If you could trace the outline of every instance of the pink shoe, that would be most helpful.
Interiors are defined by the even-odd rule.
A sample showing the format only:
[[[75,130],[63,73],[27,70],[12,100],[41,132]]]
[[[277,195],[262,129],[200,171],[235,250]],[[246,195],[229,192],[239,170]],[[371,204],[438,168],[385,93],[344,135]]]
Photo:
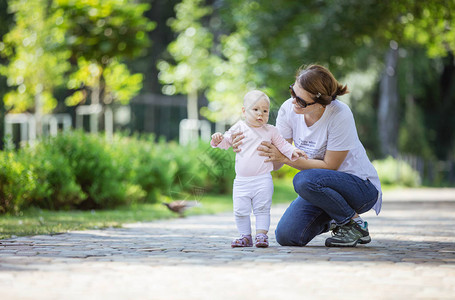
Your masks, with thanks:
[[[250,235],[240,235],[242,236],[238,239],[236,239],[231,242],[231,246],[232,248],[237,247],[252,247],[253,245],[252,240],[252,236]]]
[[[269,246],[268,240],[268,236],[267,235],[263,233],[260,233],[256,235],[255,240],[256,247],[263,248],[265,248]]]

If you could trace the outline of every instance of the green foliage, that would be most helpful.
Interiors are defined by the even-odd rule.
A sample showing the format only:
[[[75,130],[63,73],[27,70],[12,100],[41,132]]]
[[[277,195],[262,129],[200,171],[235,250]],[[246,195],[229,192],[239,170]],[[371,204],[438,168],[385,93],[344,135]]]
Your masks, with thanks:
[[[220,43],[224,59],[218,61],[213,71],[217,81],[207,89],[206,95],[210,102],[209,106],[202,108],[201,113],[207,118],[211,120],[222,121],[233,124],[237,121],[241,114],[241,108],[244,96],[246,92],[259,86],[268,94],[272,94],[268,86],[260,83],[259,76],[254,74],[253,69],[245,69],[249,64],[257,61],[257,58],[249,54],[248,48],[244,44],[243,40],[246,34],[234,33],[228,36],[222,36]]]
[[[177,142],[172,142],[167,144],[161,144],[162,146],[166,145],[162,152],[166,152],[170,153],[167,159],[174,161],[178,167],[168,191],[170,197],[174,199],[184,197],[185,191],[189,192],[192,197],[198,197],[198,194],[202,192],[205,188],[206,180],[209,180],[208,175],[208,169],[199,163],[197,159],[201,150],[200,148],[194,148],[190,146],[182,147]],[[201,144],[202,148],[208,144]]]
[[[129,70],[125,64],[121,64],[117,62],[113,62],[106,68],[104,72],[104,76],[106,87],[106,92],[109,98],[104,100],[105,103],[110,103],[113,101],[117,101],[124,105],[128,104],[131,99],[138,94],[142,87],[143,75],[141,74],[130,74]]]
[[[399,79],[400,98],[415,97],[417,106],[443,101],[443,105],[425,110],[426,117],[419,119],[426,123],[406,138],[407,124],[403,124],[401,141],[407,141],[400,148],[411,148],[410,141],[417,135],[426,139],[422,155],[429,156],[428,152],[439,152],[427,146],[445,144],[445,153],[449,151],[452,134],[441,126],[434,125],[452,123],[450,117],[453,113],[453,90],[440,85],[453,86],[453,52],[455,48],[455,36],[451,30],[455,25],[453,15],[455,1],[333,1],[249,1],[229,0],[210,7],[214,10],[210,13],[203,1],[188,0],[176,7],[176,18],[169,23],[179,37],[169,46],[169,52],[176,63],[159,62],[161,80],[164,84],[163,93],[172,94],[178,92],[189,93],[188,89],[177,87],[191,80],[197,80],[199,74],[209,74],[212,79],[204,81],[205,94],[210,104],[201,110],[201,114],[213,121],[222,121],[230,123],[238,118],[243,96],[246,91],[255,88],[264,89],[275,101],[277,106],[289,97],[287,87],[294,78],[295,70],[301,65],[315,62],[328,66],[341,83],[347,83],[350,90],[357,95],[347,99],[355,113],[360,135],[369,151],[376,156],[380,155],[377,133],[376,89],[384,68],[383,62],[384,56],[392,40],[398,44],[400,57],[399,72],[403,71],[410,80],[406,83]],[[440,61],[434,61],[440,66],[423,73],[422,63],[448,55],[443,70]],[[197,54],[194,49],[199,49],[207,55],[200,63],[190,64],[184,54]],[[409,63],[403,60],[415,49],[423,49],[424,55],[410,55]],[[212,47],[204,40],[199,39],[205,36],[211,37]],[[438,100],[439,90],[447,92]],[[205,62],[210,62],[212,69],[206,69]],[[408,105],[401,101],[400,109]],[[194,31],[203,33],[193,36]],[[188,27],[175,26],[182,23]],[[431,141],[433,135],[438,141]]]
[[[144,12],[149,9],[149,5],[126,0],[88,0],[84,1],[58,0],[49,1],[45,0],[30,1],[20,0],[9,0],[10,10],[15,15],[15,27],[5,35],[0,43],[0,54],[9,60],[8,66],[0,66],[0,73],[8,78],[8,85],[15,88],[3,97],[6,107],[15,112],[22,112],[34,108],[38,114],[50,112],[56,107],[57,101],[53,96],[54,89],[68,82],[68,88],[76,90],[67,100],[67,105],[74,105],[85,101],[90,94],[93,102],[98,104],[100,100],[108,104],[114,101],[126,103],[142,89],[142,74],[131,74],[121,60],[128,58],[134,58],[143,53],[151,45],[146,33],[154,28],[155,24],[143,16]],[[65,77],[74,72],[69,80]],[[71,65],[76,68],[70,72]]]
[[[406,153],[420,156],[420,157],[428,159],[431,158],[432,154],[426,133],[426,129],[424,125],[422,113],[413,101],[409,101],[406,106],[405,114],[399,132],[399,148],[402,153]]]
[[[228,158],[232,159],[230,164],[224,166],[216,162],[215,157],[209,155],[205,152],[210,146],[205,143],[200,143],[198,147],[183,147],[174,142],[168,143],[161,139],[157,142],[154,141],[154,135],[130,138],[116,136],[112,146],[115,159],[123,169],[129,181],[138,186],[145,192],[144,202],[152,203],[158,201],[163,197],[174,199],[198,198],[201,193],[209,191],[220,191],[225,192],[230,191],[234,174],[233,161],[233,156],[228,154]],[[224,167],[229,167],[229,169],[221,171]],[[210,153],[218,149],[214,149]],[[216,175],[224,175],[219,177]]]
[[[27,207],[29,203],[34,191],[37,187],[36,174],[33,173],[21,159],[22,157],[13,152],[6,151],[4,152],[0,152],[0,214],[7,213],[18,213],[22,208]]]
[[[144,202],[153,203],[169,199],[177,200],[186,199],[198,200],[205,192],[230,192],[234,175],[234,152],[211,148],[207,143],[201,143],[196,147],[183,147],[174,142],[168,143],[163,140],[155,141],[154,136],[135,137],[115,136],[112,142],[106,142],[101,136],[75,131],[44,140],[31,147],[21,149],[17,152],[10,151],[0,152],[0,213],[17,213],[30,206],[56,210],[79,209],[102,209]]]
[[[136,205],[118,207],[114,210],[66,211],[51,211],[40,209],[29,209],[16,216],[6,215],[0,216],[0,239],[8,238],[12,235],[18,236],[44,234],[54,234],[71,230],[82,230],[90,228],[121,227],[122,223],[146,222],[164,218],[177,217],[164,206],[160,204],[138,204]],[[200,200],[202,205],[191,209],[186,213],[191,215],[200,214],[209,214],[232,211],[232,195],[206,194]],[[294,192],[291,181],[276,180],[273,203],[288,203],[296,197]]]
[[[60,46],[70,49],[73,62],[77,64],[77,68],[70,77],[67,87],[75,92],[66,99],[66,105],[74,106],[85,101],[90,94],[92,104],[102,103],[109,104],[115,101],[125,104],[142,89],[142,74],[131,74],[125,64],[120,61],[126,58],[134,58],[142,54],[151,45],[146,33],[154,29],[155,24],[143,16],[144,12],[150,8],[148,4],[140,4],[125,0],[110,0],[106,1],[92,0],[88,1],[60,0],[55,0],[53,7],[57,12],[61,12],[65,21],[65,43]]]
[[[403,12],[399,19],[403,30],[403,39],[409,42],[423,45],[427,50],[429,57],[442,57],[446,56],[447,52],[453,52],[455,49],[455,37],[451,29],[455,26],[455,21],[452,14],[455,8],[455,2],[451,0],[440,1],[412,2],[411,7],[405,7],[410,11],[406,14]]]
[[[168,45],[168,50],[177,64],[175,65],[166,61],[160,61],[158,65],[160,81],[168,85],[162,90],[166,94],[183,93],[188,94],[206,87],[207,82],[210,78],[210,70],[214,67],[210,62],[210,49],[213,45],[213,36],[207,28],[201,25],[200,19],[211,12],[210,8],[201,6],[201,0],[184,0],[175,6],[176,19],[171,19],[169,23],[171,27],[178,35],[176,39]]]
[[[174,160],[162,155],[170,154],[163,151],[164,147],[154,142],[154,137],[136,138],[121,137],[117,136],[113,142],[112,151],[114,158],[117,162],[118,168],[121,168],[124,175],[129,181],[138,186],[144,191],[143,201],[151,203],[155,202],[160,198],[160,194],[168,189],[171,184],[178,167]]]
[[[94,61],[99,65],[105,65],[113,58],[131,58],[139,56],[149,45],[150,42],[147,37],[146,33],[154,28],[155,24],[146,19],[142,14],[151,7],[147,4],[139,4],[133,1],[123,0],[53,0],[53,10],[61,13],[63,18],[63,24],[65,28],[65,47],[69,48],[75,58],[83,57],[88,61]]]
[[[300,171],[287,165],[283,165],[280,169],[272,172],[273,178],[280,179],[285,179],[290,181],[291,182],[296,174]]]
[[[28,159],[27,165],[30,170],[32,170],[36,177],[36,188],[31,196],[34,205],[43,208],[59,210],[60,209],[69,209],[77,207],[83,201],[88,197],[82,190],[80,186],[77,182],[68,158],[65,153],[56,148],[54,140],[46,140],[33,147],[24,149],[20,151],[21,155]]]
[[[213,82],[216,75],[217,66],[219,62],[219,58],[211,53],[213,49],[213,35],[208,28],[203,26],[201,19],[211,12],[210,8],[203,5],[203,0],[184,0],[175,6],[176,14],[176,18],[169,20],[170,27],[178,34],[177,38],[167,46],[167,50],[172,58],[165,60],[160,60],[157,65],[159,72],[158,76],[161,83],[165,84],[162,89],[163,93],[169,95],[180,93],[188,95],[187,115],[188,119],[198,119],[198,95],[199,91],[204,90]]]
[[[53,95],[53,89],[63,83],[63,74],[69,70],[68,60],[70,53],[67,49],[57,49],[59,44],[63,43],[64,37],[60,21],[61,15],[47,10],[47,0],[26,1],[22,0],[11,0],[9,10],[15,14],[15,27],[3,37],[3,42],[0,47],[0,55],[9,59],[8,65],[0,66],[0,74],[6,76],[8,85],[15,88],[3,97],[7,108],[15,112],[22,112],[39,105],[36,109],[45,112],[51,112],[56,106],[57,102]]]
[[[410,165],[403,161],[395,159],[389,156],[386,159],[373,161],[373,164],[377,171],[382,185],[404,186],[411,187],[415,187],[421,184],[421,179],[419,173],[410,166]]]
[[[117,168],[116,162],[112,160],[112,155],[104,142],[98,136],[85,134],[81,132],[78,131],[60,135],[53,140],[53,146],[59,153],[64,153],[73,172],[76,181],[87,198],[77,206],[81,208],[85,208],[114,207],[125,202],[127,187],[124,183],[121,169]]]
[[[234,164],[235,160],[235,154],[231,149],[225,150],[213,148],[207,144],[200,144],[198,151],[197,158],[198,162],[205,172],[207,172],[208,179],[206,185],[206,187],[209,191],[221,193],[230,193],[232,190],[232,184],[235,177],[235,168]]]

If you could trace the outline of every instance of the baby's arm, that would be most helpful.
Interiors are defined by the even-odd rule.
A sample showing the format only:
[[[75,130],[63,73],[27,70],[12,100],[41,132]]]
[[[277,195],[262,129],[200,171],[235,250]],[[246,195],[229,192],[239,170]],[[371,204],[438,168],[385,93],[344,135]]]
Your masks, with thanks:
[[[211,138],[212,138],[211,143],[212,146],[215,147],[219,145],[224,138],[222,134],[223,133],[217,132],[213,134]]]
[[[218,132],[212,135],[211,146],[214,148],[228,149],[232,146],[231,139],[231,135],[230,131],[227,131],[224,135]]]
[[[272,143],[277,147],[280,152],[288,158],[293,161],[297,160],[299,157],[303,157],[306,159],[308,158],[305,152],[299,149],[298,149],[288,142],[279,134],[278,130],[274,127],[273,128]]]
[[[231,147],[230,136],[231,135],[225,134],[224,136],[220,133],[218,132],[214,134],[213,133],[212,138],[210,145],[214,148],[228,149]]]
[[[241,132],[241,124],[242,123],[238,122],[237,123],[233,125],[230,129],[223,134],[216,132],[216,133],[212,135],[211,146],[214,148],[229,149],[232,145],[232,136],[234,133]],[[233,152],[237,152],[239,151],[235,151]]]

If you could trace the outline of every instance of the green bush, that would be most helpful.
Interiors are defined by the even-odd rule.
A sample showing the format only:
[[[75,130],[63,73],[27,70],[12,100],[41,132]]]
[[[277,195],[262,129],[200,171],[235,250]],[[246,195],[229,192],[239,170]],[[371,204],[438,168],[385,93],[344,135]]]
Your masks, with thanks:
[[[80,186],[77,182],[69,161],[66,155],[54,146],[55,139],[48,139],[32,147],[23,149],[20,152],[24,157],[30,170],[35,174],[36,180],[36,187],[31,196],[33,200],[34,205],[42,208],[51,209],[69,209],[77,207],[83,201],[88,197],[82,190]]]
[[[169,190],[171,198],[178,198],[181,194],[190,193],[192,197],[197,197],[198,194],[204,191],[208,190],[208,183],[210,179],[209,171],[198,159],[200,152],[200,146],[197,147],[189,145],[185,147],[181,147],[178,143],[173,142],[166,145],[166,149],[172,153],[171,159],[176,162],[177,169]]]
[[[115,160],[124,168],[127,175],[132,183],[140,187],[145,193],[144,202],[153,203],[159,201],[161,196],[168,197],[174,199],[191,197],[200,189],[205,189],[208,178],[206,169],[200,163],[197,159],[199,153],[199,149],[191,146],[181,146],[174,142],[166,142],[162,139],[157,142],[152,134],[147,136],[130,138],[126,137],[116,137],[112,146],[115,150]]]
[[[21,159],[22,157],[16,153],[8,151],[6,152],[0,152],[0,213],[11,213],[18,214],[23,208],[28,206],[31,201],[31,196],[37,187],[37,181],[35,175],[26,165]]]
[[[410,166],[410,165],[403,161],[394,159],[394,158],[389,156],[386,159],[373,161],[373,165],[374,165],[377,171],[382,185],[393,185],[413,187],[420,185],[421,179],[419,173]]]
[[[51,143],[56,150],[65,155],[73,172],[76,182],[87,197],[75,206],[78,208],[84,209],[103,208],[110,208],[121,204],[125,204],[127,191],[127,187],[122,179],[123,176],[122,169],[118,167],[116,162],[112,154],[108,149],[104,140],[101,136],[88,134],[78,131],[74,131],[66,134],[62,134],[52,139]]]
[[[231,150],[212,149],[207,142],[202,142],[197,145],[182,146],[174,142],[156,141],[154,136],[130,137],[115,134],[113,141],[107,142],[103,135],[94,135],[77,131],[42,140],[31,147],[26,147],[17,151],[8,151],[0,152],[0,213],[12,212],[17,213],[31,205],[48,209],[100,209],[140,202],[152,203],[162,201],[161,197],[176,199],[196,199],[206,192],[230,193],[232,189],[232,183],[235,176],[234,163],[235,153]]]
[[[300,171],[287,165],[283,165],[280,169],[272,172],[273,178],[287,179],[291,181],[291,183],[294,176]]]
[[[213,148],[206,141],[205,143],[201,142],[198,147],[197,151],[191,159],[199,166],[201,174],[205,174],[206,178],[204,186],[207,191],[219,193],[231,193],[232,191],[233,181],[235,177],[235,154],[232,149],[225,150],[221,149]]]
[[[143,201],[151,203],[155,202],[159,199],[159,195],[170,185],[177,168],[176,163],[168,160],[160,147],[155,143],[153,134],[144,138],[116,136],[111,147],[117,166],[121,171],[125,179],[133,185],[142,190],[142,197],[137,201]]]

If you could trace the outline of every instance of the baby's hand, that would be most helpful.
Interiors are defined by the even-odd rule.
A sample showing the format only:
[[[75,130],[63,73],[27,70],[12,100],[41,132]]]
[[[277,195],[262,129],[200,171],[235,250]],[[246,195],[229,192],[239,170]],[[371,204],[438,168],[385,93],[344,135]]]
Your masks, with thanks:
[[[303,158],[308,159],[308,157],[306,153],[302,150],[298,149],[295,149],[292,155],[293,158],[305,157]]]
[[[217,132],[212,135],[212,139],[211,143],[213,146],[217,146],[224,138],[222,133]]]

